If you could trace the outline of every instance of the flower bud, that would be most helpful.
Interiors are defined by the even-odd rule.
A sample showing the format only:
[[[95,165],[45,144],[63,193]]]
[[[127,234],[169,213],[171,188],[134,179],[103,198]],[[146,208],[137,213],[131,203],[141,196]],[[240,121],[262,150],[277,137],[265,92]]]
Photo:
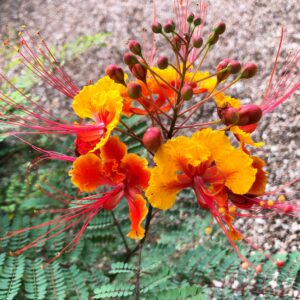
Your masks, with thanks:
[[[219,35],[223,34],[225,32],[226,28],[226,26],[224,22],[221,22],[217,23],[214,27],[214,29],[213,29],[216,34]]]
[[[133,75],[138,79],[144,82],[146,81],[147,71],[146,67],[142,66],[144,65],[139,64],[135,64],[131,66],[130,65],[130,69]]]
[[[194,26],[198,26],[202,23],[202,19],[200,17],[196,17],[195,19],[194,17]]]
[[[257,265],[255,269],[256,273],[258,274],[262,272],[262,265]]]
[[[192,42],[194,47],[197,48],[201,48],[201,47],[203,44],[203,38],[200,36],[194,36]]]
[[[257,71],[257,65],[254,63],[248,63],[244,65],[241,72],[241,78],[247,79],[252,77],[256,75]]]
[[[142,96],[142,88],[140,84],[136,83],[132,82],[134,83],[129,83],[127,87],[127,92],[128,96],[132,99],[137,99]]]
[[[130,52],[126,52],[123,56],[123,60],[126,65],[130,66],[134,64],[138,63],[138,61],[135,55],[134,55]]]
[[[175,51],[179,51],[181,48],[181,42],[182,42],[178,36],[174,36],[173,38],[172,36],[171,42]]]
[[[170,33],[174,32],[174,31],[176,27],[174,21],[170,19],[170,20],[167,21],[164,26],[164,32],[166,33]]]
[[[230,59],[227,58],[223,60],[218,64],[216,69],[218,82],[224,81],[226,79],[230,76],[230,72],[227,69],[229,62],[230,64]]]
[[[193,89],[191,85],[185,84],[187,85],[184,85],[181,91],[181,95],[184,100],[190,100],[192,98],[193,94]]]
[[[157,127],[152,127],[148,128],[146,132],[145,132],[142,140],[144,145],[146,149],[154,153],[156,152],[161,145],[162,143],[162,139],[161,130]]]
[[[119,83],[125,85],[126,85],[124,79],[124,71],[119,67],[116,65],[112,64],[108,66],[105,71],[106,75],[107,75],[113,80],[117,83]]]
[[[211,33],[208,38],[208,45],[211,46],[217,43],[217,42],[219,38],[219,34],[218,36],[216,33]]]
[[[195,17],[193,13],[190,13],[187,17],[187,21],[188,23],[192,23]]]
[[[166,56],[160,56],[157,61],[158,68],[161,69],[162,69],[162,70],[167,68],[169,64],[168,59]]]
[[[151,27],[153,32],[157,34],[162,33],[162,27],[161,23],[157,22],[153,22]]]
[[[238,110],[235,108],[230,106],[222,110],[222,120],[225,125],[232,125],[236,124],[239,120],[240,117],[239,114]]]
[[[239,113],[240,117],[238,122],[237,125],[239,125],[243,126],[257,123],[261,118],[263,113],[262,112],[261,108],[257,105],[253,104],[248,104],[250,105],[245,105],[239,108]]]
[[[234,60],[230,60],[230,61],[227,66],[227,70],[232,74],[236,74],[237,73],[241,70],[241,66],[240,62]]]
[[[130,40],[128,43],[128,47],[132,53],[137,55],[141,55],[142,51],[142,48],[139,42],[135,40]]]
[[[277,261],[276,264],[278,268],[282,268],[285,264],[285,262],[283,261]]]

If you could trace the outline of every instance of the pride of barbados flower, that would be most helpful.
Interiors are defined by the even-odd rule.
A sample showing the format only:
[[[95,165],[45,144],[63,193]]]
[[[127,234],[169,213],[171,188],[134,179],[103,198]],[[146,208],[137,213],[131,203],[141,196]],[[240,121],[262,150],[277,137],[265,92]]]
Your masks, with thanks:
[[[22,248],[14,252],[14,255],[18,255],[30,248],[37,246],[45,241],[81,224],[81,228],[78,232],[71,240],[51,261],[59,256],[66,251],[72,250],[78,243],[85,230],[94,217],[103,210],[112,211],[124,197],[126,198],[129,209],[129,218],[131,221],[131,229],[127,236],[133,239],[143,239],[145,230],[141,225],[148,212],[146,201],[143,196],[143,191],[147,188],[150,175],[147,160],[136,155],[127,153],[127,148],[125,144],[120,141],[118,137],[110,137],[106,143],[99,149],[98,154],[92,153],[87,153],[73,160],[73,166],[69,173],[73,184],[82,192],[95,193],[92,195],[84,198],[64,200],[71,207],[57,210],[62,214],[50,221],[31,227],[18,230],[9,233],[3,238],[8,238],[29,230],[51,226],[49,230]],[[107,191],[97,192],[97,188],[103,188]],[[56,193],[61,193],[66,197],[66,193],[55,190]]]
[[[169,140],[159,148],[154,157],[155,166],[151,171],[151,176],[146,193],[147,198],[152,206],[163,210],[170,209],[174,204],[178,193],[185,188],[192,188],[198,203],[201,208],[209,210],[211,214],[243,261],[248,260],[239,253],[234,241],[239,240],[247,241],[246,237],[234,225],[235,217],[249,217],[249,213],[238,212],[238,210],[254,211],[258,209],[272,210],[288,214],[297,214],[300,210],[299,206],[288,203],[269,201],[262,198],[265,194],[265,188],[267,180],[267,176],[264,170],[265,162],[261,159],[251,155],[244,150],[234,148],[223,131],[217,131],[210,129],[204,129],[195,133],[190,137],[179,136]]]

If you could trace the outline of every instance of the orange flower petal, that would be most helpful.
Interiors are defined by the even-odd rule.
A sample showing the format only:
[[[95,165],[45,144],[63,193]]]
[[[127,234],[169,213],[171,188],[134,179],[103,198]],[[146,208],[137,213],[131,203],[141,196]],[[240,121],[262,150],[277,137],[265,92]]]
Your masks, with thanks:
[[[103,178],[101,173],[102,167],[102,163],[99,157],[91,153],[78,157],[73,164],[73,169],[68,173],[71,177],[72,183],[82,191],[85,192],[91,192],[95,190],[99,186],[103,183]]]
[[[253,158],[253,162],[252,166],[257,170],[256,179],[248,193],[248,194],[255,195],[260,195],[264,194],[267,181],[267,177],[266,173],[263,169],[264,165],[265,167],[265,162],[261,159],[257,157],[251,157]]]
[[[141,225],[146,216],[148,212],[148,208],[147,208],[145,199],[141,196],[142,195],[137,194],[134,200],[128,199],[127,200],[129,208],[129,217],[131,221],[131,231],[126,235],[129,237],[133,239],[142,239],[144,236],[145,231],[143,227]]]
[[[239,126],[232,126],[230,129],[231,132],[235,135],[238,140],[242,143],[256,147],[260,147],[264,145],[264,142],[254,142],[251,137],[251,133],[244,132]]]
[[[148,167],[148,162],[146,159],[142,158],[135,154],[127,154],[122,161],[122,167],[126,173],[126,181],[128,186],[133,187],[140,187],[144,189],[146,189],[147,188],[150,177],[150,171]]]
[[[118,162],[122,160],[123,158],[127,153],[127,149],[126,145],[122,142],[120,141],[118,137],[114,136],[115,137],[110,137],[104,145],[102,146],[101,151],[101,158],[104,160],[108,160],[112,159],[118,161]]]

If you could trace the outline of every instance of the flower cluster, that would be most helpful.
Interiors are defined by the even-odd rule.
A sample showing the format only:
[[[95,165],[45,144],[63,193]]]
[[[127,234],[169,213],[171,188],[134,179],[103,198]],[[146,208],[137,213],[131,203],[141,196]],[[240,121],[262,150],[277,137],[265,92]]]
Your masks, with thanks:
[[[130,238],[144,240],[153,216],[153,208],[160,210],[171,209],[177,198],[183,200],[179,192],[187,188],[193,189],[198,208],[208,210],[244,263],[250,264],[239,252],[236,242],[240,240],[256,247],[235,225],[236,218],[261,217],[265,210],[265,216],[277,213],[299,216],[300,206],[296,200],[286,200],[283,196],[276,198],[282,189],[266,193],[267,175],[264,160],[253,154],[253,148],[263,146],[264,142],[255,142],[250,135],[258,128],[260,120],[288,98],[300,85],[298,66],[300,56],[299,51],[287,58],[285,69],[274,84],[274,76],[283,36],[282,34],[273,69],[263,99],[258,104],[248,104],[227,94],[227,89],[240,81],[252,78],[257,73],[257,65],[252,62],[242,63],[234,59],[225,58],[210,70],[203,70],[203,61],[226,31],[226,25],[222,22],[217,23],[206,38],[201,31],[206,19],[207,3],[201,0],[198,13],[189,13],[189,3],[178,0],[175,4],[176,18],[161,24],[155,19],[151,27],[153,36],[161,37],[169,48],[169,56],[158,55],[154,43],[150,52],[135,40],[130,40],[123,59],[128,68],[127,74],[121,66],[110,64],[105,71],[106,75],[94,83],[79,89],[58,63],[39,33],[33,37],[25,28],[20,35],[19,54],[25,66],[47,83],[72,100],[74,119],[70,122],[53,115],[39,102],[33,100],[16,87],[2,73],[0,77],[25,98],[27,104],[18,104],[9,95],[0,95],[2,109],[8,105],[22,111],[22,115],[15,114],[13,110],[0,112],[0,122],[8,128],[4,134],[20,137],[36,134],[51,134],[72,135],[74,140],[74,155],[59,153],[29,144],[49,159],[58,159],[70,162],[69,175],[72,183],[80,192],[93,193],[89,197],[69,200],[72,207],[67,207],[59,217],[38,226],[53,225],[51,229],[28,245],[16,252],[18,254],[80,223],[82,227],[75,237],[59,254],[74,247],[92,219],[103,210],[113,210],[123,198],[127,200],[131,224]],[[126,123],[126,119],[135,115],[148,119],[149,127],[141,139]],[[145,157],[132,153],[128,153],[126,144],[120,140],[119,133],[127,135],[141,143],[148,153]],[[210,120],[194,122],[198,110],[209,102],[213,103],[215,111]],[[9,232],[5,238],[35,227]],[[146,217],[146,231],[141,224]],[[262,267],[257,266],[258,273]],[[212,228],[207,228],[208,234]]]

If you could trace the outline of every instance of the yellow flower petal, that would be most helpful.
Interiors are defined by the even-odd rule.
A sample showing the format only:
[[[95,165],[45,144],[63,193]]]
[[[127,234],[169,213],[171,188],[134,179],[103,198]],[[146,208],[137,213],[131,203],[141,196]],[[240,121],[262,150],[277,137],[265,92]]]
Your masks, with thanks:
[[[216,167],[225,175],[225,184],[233,193],[238,194],[245,194],[249,191],[255,180],[257,171],[253,166],[252,168],[253,159],[248,155],[241,150],[233,149],[224,152],[215,159]]]
[[[154,207],[162,210],[166,210],[172,207],[176,199],[177,193],[182,189],[180,185],[180,181],[178,179],[176,174],[169,173],[168,170],[158,167],[154,167],[151,171],[151,175],[148,187],[146,191],[146,196],[150,204]]]
[[[159,148],[154,157],[154,160],[157,165],[168,169],[171,174],[177,171],[183,171],[189,168],[189,165],[196,167],[209,158],[210,152],[207,147],[198,143],[194,142],[191,138],[180,136],[170,140],[169,140]]]
[[[215,101],[217,105],[217,107],[221,108],[225,108],[226,106],[230,106],[235,108],[239,108],[241,105],[240,100],[229,96],[227,96],[223,93],[218,93],[214,98]]]
[[[228,150],[229,150],[233,149],[227,136],[226,136],[224,131],[216,131],[209,128],[208,128],[197,132],[192,135],[192,140],[196,142],[196,143],[204,146],[210,150],[211,154],[214,159],[221,155]]]
[[[230,129],[231,132],[236,136],[238,140],[242,143],[256,147],[260,147],[264,146],[265,143],[263,142],[254,142],[251,137],[251,133],[247,133],[245,132],[237,126],[232,126]]]

